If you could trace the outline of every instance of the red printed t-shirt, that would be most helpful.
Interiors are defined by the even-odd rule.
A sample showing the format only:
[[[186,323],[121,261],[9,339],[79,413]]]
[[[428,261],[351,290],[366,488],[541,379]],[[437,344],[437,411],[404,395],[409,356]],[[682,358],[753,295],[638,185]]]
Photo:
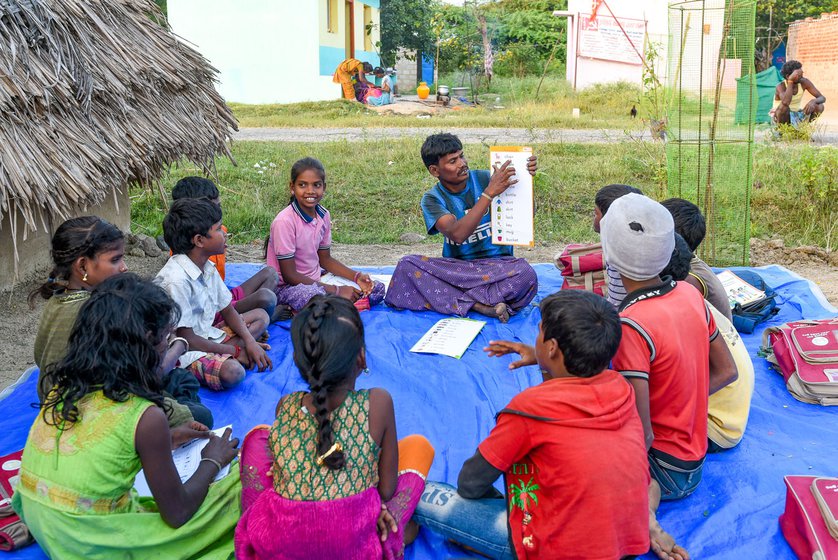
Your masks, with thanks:
[[[313,218],[302,211],[294,199],[289,205],[278,214],[272,223],[267,251],[267,263],[275,269],[279,275],[279,285],[285,285],[279,265],[279,260],[293,258],[297,272],[317,281],[321,278],[318,250],[331,248],[331,225],[329,212],[320,205],[316,205],[316,216]]]
[[[648,380],[650,417],[654,437],[653,448],[683,461],[700,461],[705,457],[707,446],[707,423],[709,388],[709,344],[718,334],[718,330],[702,296],[694,287],[686,283],[669,280],[658,286],[635,291],[627,295],[621,307],[622,337],[619,348],[612,362],[613,367],[626,377],[642,378]]]
[[[618,374],[610,369],[590,378],[569,377],[550,380],[522,392],[512,399],[507,408],[534,416],[559,420],[551,422],[507,412],[500,413],[495,428],[479,446],[480,453],[492,466],[504,472],[510,509],[509,522],[512,541],[519,559],[532,558],[610,560],[624,556],[644,554],[649,549],[648,496],[649,475],[642,426],[636,410],[633,388]]]

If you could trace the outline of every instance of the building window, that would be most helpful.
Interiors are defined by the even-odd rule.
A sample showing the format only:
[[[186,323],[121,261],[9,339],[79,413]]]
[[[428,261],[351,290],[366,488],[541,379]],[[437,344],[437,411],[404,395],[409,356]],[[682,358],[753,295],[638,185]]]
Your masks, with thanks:
[[[330,33],[338,33],[338,0],[325,0],[327,5],[326,7],[327,15],[327,31]]]
[[[373,22],[372,17],[372,9],[369,5],[364,5],[363,11],[364,21],[364,51],[373,51],[372,40],[372,31],[371,27]]]

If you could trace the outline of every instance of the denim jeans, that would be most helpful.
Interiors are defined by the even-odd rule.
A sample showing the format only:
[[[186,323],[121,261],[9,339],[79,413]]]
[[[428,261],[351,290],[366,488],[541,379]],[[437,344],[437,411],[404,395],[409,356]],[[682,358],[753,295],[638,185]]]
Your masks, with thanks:
[[[658,482],[661,489],[661,500],[665,501],[676,500],[686,497],[696,489],[702,478],[703,459],[697,466],[692,465],[688,466],[672,464],[679,462],[661,456],[662,454],[654,454],[650,451],[648,455],[651,476]]]
[[[463,498],[458,495],[455,488],[443,483],[427,481],[423,494],[414,513],[413,519],[419,524],[432,530],[451,540],[471,548],[491,558],[502,560],[511,560],[515,557],[510,545],[507,523],[507,505],[505,499],[494,499],[472,500]]]

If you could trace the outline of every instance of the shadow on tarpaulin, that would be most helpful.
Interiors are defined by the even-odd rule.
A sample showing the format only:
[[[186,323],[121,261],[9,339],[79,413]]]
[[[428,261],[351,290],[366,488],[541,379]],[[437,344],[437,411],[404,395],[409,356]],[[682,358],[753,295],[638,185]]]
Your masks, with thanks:
[[[798,402],[787,392],[782,377],[771,370],[758,354],[762,332],[743,337],[755,364],[756,384],[749,423],[744,440],[737,448],[707,457],[703,480],[696,492],[684,500],[662,504],[659,514],[660,522],[697,559],[757,558],[788,559],[795,558],[780,532],[777,519],[784,509],[784,474],[838,476],[838,410]],[[559,288],[562,279],[553,265],[536,265],[540,293],[533,304],[504,324],[490,320],[461,359],[409,353],[409,349],[441,316],[433,312],[419,313],[396,311],[380,306],[362,314],[366,331],[368,364],[371,375],[358,377],[359,388],[384,387],[394,396],[398,435],[424,434],[436,448],[436,456],[429,478],[456,484],[459,469],[494,425],[494,416],[518,392],[541,381],[536,366],[513,372],[506,370],[512,357],[488,358],[482,350],[490,339],[508,339],[533,344],[540,316],[536,303]],[[307,388],[292,361],[288,321],[271,326],[273,371],[262,373],[250,372],[242,384],[229,392],[213,393],[202,390],[201,397],[214,413],[217,425],[233,424],[236,437],[242,437],[253,425],[272,422],[275,404],[282,395]],[[767,324],[776,325],[801,318],[816,319],[838,314],[813,284],[777,265],[756,269],[778,293],[782,311]],[[3,392],[0,419],[0,455],[21,449],[36,411],[29,405],[36,400],[35,375],[30,375]],[[424,528],[416,542],[405,551],[407,560],[471,557],[467,553]],[[227,282],[234,286],[255,272],[257,265],[233,265],[227,268]],[[31,559],[46,557],[36,545],[14,553],[0,554],[0,558]],[[392,267],[364,268],[380,274],[392,273]]]

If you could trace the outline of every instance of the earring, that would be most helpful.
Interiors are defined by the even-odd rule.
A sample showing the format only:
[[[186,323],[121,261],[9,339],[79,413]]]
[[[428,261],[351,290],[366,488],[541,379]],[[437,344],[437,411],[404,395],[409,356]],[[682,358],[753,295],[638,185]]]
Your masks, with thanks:
[[[362,374],[365,376],[369,376],[371,373],[369,369],[370,368],[365,367],[364,369],[363,367]]]
[[[87,272],[85,272],[82,278],[82,282],[86,282],[88,278],[88,276]]]

